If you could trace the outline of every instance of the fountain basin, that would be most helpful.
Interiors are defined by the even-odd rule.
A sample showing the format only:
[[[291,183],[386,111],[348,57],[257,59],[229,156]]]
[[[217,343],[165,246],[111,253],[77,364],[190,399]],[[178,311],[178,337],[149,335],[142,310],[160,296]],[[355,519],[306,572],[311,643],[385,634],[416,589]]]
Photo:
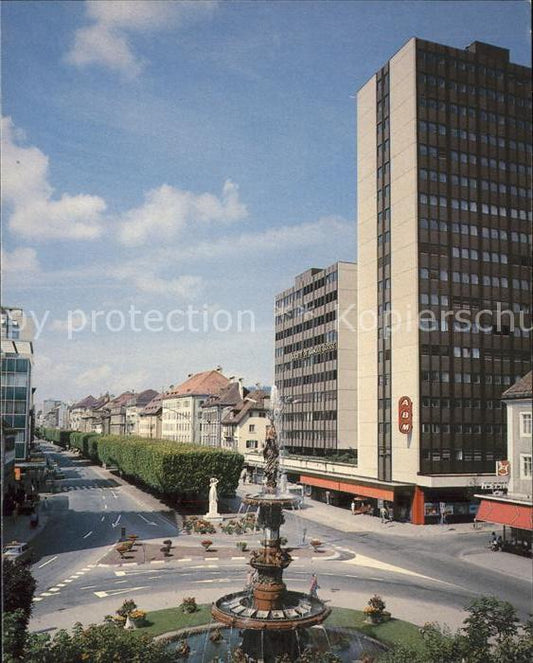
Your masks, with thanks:
[[[253,601],[249,591],[242,591],[223,596],[214,603],[211,611],[214,619],[226,625],[244,629],[288,631],[320,624],[330,615],[331,609],[323,604],[320,600],[300,592],[290,591],[285,591],[283,595],[283,609],[259,610],[254,608]]]

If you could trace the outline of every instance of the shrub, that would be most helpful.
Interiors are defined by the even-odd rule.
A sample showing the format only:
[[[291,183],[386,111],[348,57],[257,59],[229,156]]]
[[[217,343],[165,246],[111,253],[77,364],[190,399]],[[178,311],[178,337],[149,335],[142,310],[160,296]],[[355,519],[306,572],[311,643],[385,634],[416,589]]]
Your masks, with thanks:
[[[179,607],[180,610],[185,613],[193,613],[199,610],[196,601],[195,597],[184,597]]]
[[[210,540],[203,540],[202,539],[201,544],[207,552],[211,546],[213,542]]]
[[[240,541],[236,542],[236,547],[242,551],[243,552],[245,552],[247,548],[247,544],[248,545],[246,541]]]
[[[137,609],[137,604],[131,599],[129,599],[124,601],[121,607],[115,613],[120,616],[125,618],[130,615],[130,613]]]
[[[370,598],[367,605],[364,609],[364,613],[369,615],[374,614],[382,614],[386,608],[386,604],[379,595],[375,594],[374,596]]]
[[[318,539],[312,539],[310,540],[310,544],[316,552],[321,545],[322,547],[322,541]]]

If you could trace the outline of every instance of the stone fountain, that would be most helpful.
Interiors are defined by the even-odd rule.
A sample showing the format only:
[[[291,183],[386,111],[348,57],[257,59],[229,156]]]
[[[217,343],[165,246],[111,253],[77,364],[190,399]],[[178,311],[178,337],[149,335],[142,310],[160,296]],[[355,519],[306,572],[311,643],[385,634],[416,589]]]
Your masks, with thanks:
[[[242,500],[246,505],[257,507],[257,523],[263,533],[260,549],[252,551],[249,564],[255,570],[250,588],[239,592],[226,595],[217,600],[212,607],[212,615],[216,620],[230,627],[242,630],[242,651],[249,659],[268,663],[282,656],[295,660],[305,644],[306,638],[306,628],[320,624],[330,615],[330,609],[317,598],[305,593],[288,590],[283,580],[283,572],[292,561],[288,551],[281,546],[280,529],[284,521],[283,508],[294,508],[296,500],[293,496],[281,493],[278,486],[280,471],[280,454],[275,423],[277,407],[273,407],[263,452],[265,462],[263,486],[261,492],[246,495]]]

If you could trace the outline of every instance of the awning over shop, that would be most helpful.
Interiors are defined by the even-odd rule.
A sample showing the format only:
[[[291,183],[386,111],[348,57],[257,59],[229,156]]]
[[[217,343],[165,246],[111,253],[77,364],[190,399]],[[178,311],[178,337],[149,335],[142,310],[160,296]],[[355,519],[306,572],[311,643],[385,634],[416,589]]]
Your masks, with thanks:
[[[482,499],[476,516],[476,520],[492,523],[500,524],[524,530],[533,530],[533,506],[530,504],[523,504],[507,501],[499,501],[486,499]]]
[[[392,489],[366,485],[355,483],[348,483],[344,481],[340,481],[305,475],[300,475],[300,483],[323,488],[327,490],[331,490],[378,499],[390,501],[394,501],[394,490]]]

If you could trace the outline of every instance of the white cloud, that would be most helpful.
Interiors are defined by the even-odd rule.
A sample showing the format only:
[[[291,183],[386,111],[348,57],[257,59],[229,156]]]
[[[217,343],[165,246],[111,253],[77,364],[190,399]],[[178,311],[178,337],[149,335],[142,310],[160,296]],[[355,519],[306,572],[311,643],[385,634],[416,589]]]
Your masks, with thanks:
[[[126,281],[134,286],[139,292],[154,295],[177,296],[184,299],[189,300],[195,299],[200,293],[204,287],[204,283],[202,278],[198,276],[188,275],[182,275],[176,278],[166,279],[155,274],[142,260],[133,264],[130,262],[117,267],[111,271],[112,275],[119,280]]]
[[[98,238],[102,233],[102,214],[106,208],[106,202],[100,197],[85,194],[71,195],[64,192],[59,199],[52,199],[54,191],[49,181],[49,158],[37,147],[21,145],[25,135],[17,129],[9,116],[2,119],[2,184],[3,200],[12,209],[9,218],[9,229],[24,237],[36,240],[63,239],[84,240]]]
[[[146,33],[178,28],[185,23],[210,15],[218,3],[211,0],[203,1],[198,0],[190,1],[171,2],[167,0],[113,0],[89,0],[85,3],[87,16],[92,23],[77,30],[75,34],[73,47],[66,56],[67,62],[77,66],[100,65],[132,77],[137,76],[142,70],[144,62],[134,53],[128,37],[128,33]]]
[[[9,253],[2,250],[1,256],[2,270],[5,272],[17,272],[22,275],[28,275],[28,273],[37,274],[40,272],[40,266],[35,249],[27,247],[19,247]]]
[[[75,381],[79,385],[83,387],[91,386],[92,389],[95,385],[100,386],[100,391],[105,391],[109,380],[112,375],[112,367],[108,364],[103,364],[89,369],[78,375]]]
[[[128,246],[142,245],[146,240],[165,242],[177,236],[186,225],[211,221],[228,222],[239,220],[247,216],[246,206],[239,201],[238,186],[230,180],[226,180],[220,197],[207,193],[196,194],[192,192],[175,188],[165,184],[146,193],[143,205],[128,211],[122,216],[119,231],[119,241]]]

